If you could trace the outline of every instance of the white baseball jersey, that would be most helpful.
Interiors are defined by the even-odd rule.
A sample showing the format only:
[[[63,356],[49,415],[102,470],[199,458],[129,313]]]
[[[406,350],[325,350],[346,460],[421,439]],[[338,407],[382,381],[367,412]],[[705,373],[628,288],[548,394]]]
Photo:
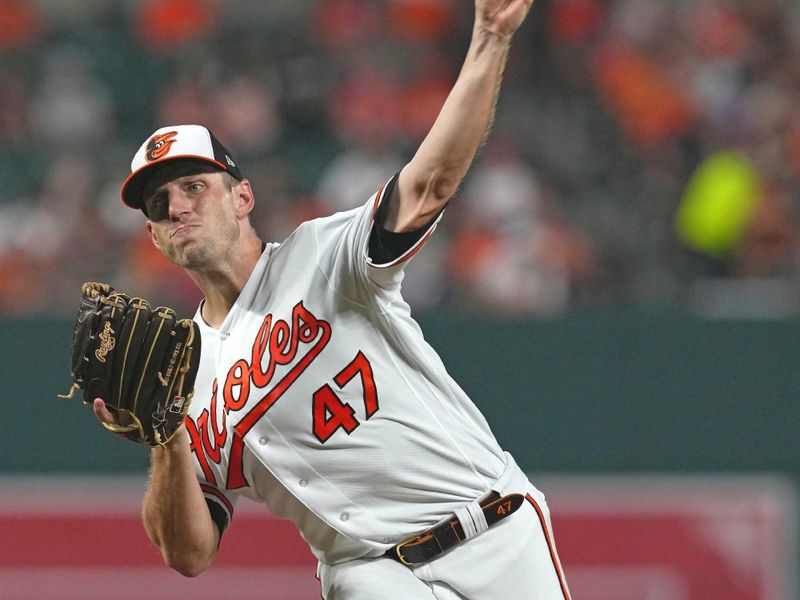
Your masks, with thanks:
[[[480,412],[447,372],[434,350],[426,343],[400,292],[404,264],[422,247],[439,220],[403,255],[389,264],[374,265],[366,252],[375,212],[389,194],[383,190],[359,208],[301,224],[282,244],[268,244],[240,295],[218,331],[208,326],[196,312],[202,336],[201,364],[187,424],[199,480],[207,499],[222,508],[229,520],[240,494],[265,503],[274,515],[294,521],[318,558],[328,564],[383,552],[387,547],[452,515],[457,508],[482,496],[503,473],[507,460]]]

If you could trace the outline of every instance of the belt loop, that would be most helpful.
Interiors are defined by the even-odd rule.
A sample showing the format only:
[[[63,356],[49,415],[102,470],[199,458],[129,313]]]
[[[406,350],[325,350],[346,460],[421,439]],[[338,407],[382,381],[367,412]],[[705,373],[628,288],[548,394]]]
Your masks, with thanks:
[[[489,528],[484,511],[478,502],[474,502],[467,505],[467,507],[476,525],[477,533],[481,533]]]
[[[488,529],[488,525],[485,516],[478,500],[476,500],[455,510],[455,514],[461,525],[465,535],[465,539],[469,539]]]

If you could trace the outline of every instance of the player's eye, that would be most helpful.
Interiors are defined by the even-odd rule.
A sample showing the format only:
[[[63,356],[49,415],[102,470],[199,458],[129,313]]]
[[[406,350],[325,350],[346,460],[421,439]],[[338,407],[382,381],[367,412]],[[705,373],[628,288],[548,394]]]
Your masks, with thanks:
[[[169,208],[168,202],[165,196],[161,195],[157,195],[148,199],[145,204],[146,204],[149,219],[155,222],[164,220],[168,218]]]
[[[189,185],[189,190],[193,192],[198,192],[202,191],[205,187],[203,183],[199,182],[194,182]]]

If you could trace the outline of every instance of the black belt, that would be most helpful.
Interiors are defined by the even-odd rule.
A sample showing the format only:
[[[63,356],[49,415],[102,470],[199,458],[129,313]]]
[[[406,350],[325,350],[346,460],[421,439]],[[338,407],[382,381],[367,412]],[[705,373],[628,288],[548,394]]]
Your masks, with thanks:
[[[462,525],[457,518],[453,517],[444,523],[404,540],[386,551],[385,555],[394,559],[405,565],[410,566],[431,560],[455,546],[466,538]],[[485,497],[479,503],[489,527],[515,512],[522,504],[525,496],[516,493],[502,496],[493,491]]]

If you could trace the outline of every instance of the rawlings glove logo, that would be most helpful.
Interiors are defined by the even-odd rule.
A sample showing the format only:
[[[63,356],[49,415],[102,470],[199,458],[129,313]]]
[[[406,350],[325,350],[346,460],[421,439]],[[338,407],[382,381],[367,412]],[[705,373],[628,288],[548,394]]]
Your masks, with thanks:
[[[105,364],[107,354],[114,349],[115,345],[114,331],[111,327],[110,321],[106,321],[103,326],[103,330],[98,335],[100,342],[100,347],[95,352],[95,356],[98,361]]]

